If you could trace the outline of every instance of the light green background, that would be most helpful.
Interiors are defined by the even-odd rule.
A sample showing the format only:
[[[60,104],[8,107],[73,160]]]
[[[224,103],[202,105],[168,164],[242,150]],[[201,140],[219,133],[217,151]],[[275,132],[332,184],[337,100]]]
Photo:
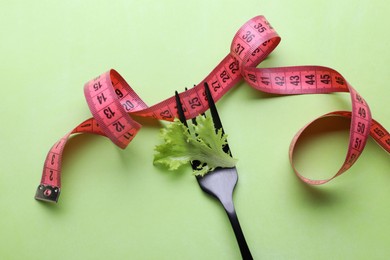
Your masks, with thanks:
[[[264,14],[283,39],[281,44],[261,66],[314,65],[328,66],[340,71],[368,102],[375,118],[389,128],[390,4],[383,0],[264,1],[6,1],[0,3],[1,136],[0,177],[0,259],[239,259],[240,255],[227,217],[218,203],[201,192],[188,166],[175,174],[152,165],[154,146],[160,142],[158,134],[163,122],[145,121],[141,131],[125,151],[115,147],[107,138],[83,134],[72,138],[66,147],[63,162],[62,193],[58,204],[46,204],[34,200],[35,190],[40,180],[44,159],[51,145],[79,123],[90,116],[83,94],[83,83],[111,68],[118,70],[147,104],[152,105],[203,79],[228,52],[231,40],[239,27],[253,16]],[[350,109],[350,96],[344,93],[326,95],[276,96],[258,92],[241,82],[217,103],[233,153],[238,159],[239,180],[234,197],[241,224],[255,259],[388,259],[390,238],[390,171],[389,156],[370,139],[362,156],[350,171],[328,184],[320,187],[309,187],[296,178],[289,164],[287,153],[292,136],[307,122],[329,111]],[[334,174],[341,165],[345,155],[348,133],[348,123],[337,120],[319,125],[302,141],[296,157],[297,166],[305,176],[316,178]]]

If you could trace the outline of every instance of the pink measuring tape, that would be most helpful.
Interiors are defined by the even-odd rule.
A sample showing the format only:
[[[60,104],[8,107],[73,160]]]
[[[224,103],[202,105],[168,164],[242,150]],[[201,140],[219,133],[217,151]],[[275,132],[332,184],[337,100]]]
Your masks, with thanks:
[[[304,177],[295,169],[292,158],[295,145],[302,132],[315,120],[304,127],[296,134],[291,143],[289,151],[289,158],[296,174],[303,181],[309,184],[324,184],[349,169],[357,160],[364,148],[369,135],[383,148],[390,154],[390,134],[385,128],[372,118],[368,104],[344,78],[341,74],[330,68],[318,66],[306,66],[267,68],[255,68],[262,61],[273,51],[280,41],[280,37],[266,19],[262,16],[257,16],[245,23],[238,31],[232,41],[230,52],[207,77],[196,86],[180,94],[187,120],[207,110],[208,106],[203,88],[204,81],[209,84],[214,100],[218,101],[222,96],[242,79],[254,88],[264,92],[278,94],[317,94],[337,92],[348,92],[351,98],[352,106],[352,111],[337,111],[326,114],[321,117],[336,116],[351,118],[350,128],[349,145],[345,160],[339,171],[332,178],[321,180],[314,180]],[[126,148],[142,126],[130,116],[133,115],[171,121],[177,116],[175,101],[173,96],[155,105],[148,107],[115,70],[111,70],[84,84],[84,93],[93,117],[83,122],[55,143],[48,153],[44,165],[41,181],[34,198],[45,201],[57,202],[61,188],[61,162],[63,150],[70,136],[77,133],[91,133],[105,136],[122,149]]]

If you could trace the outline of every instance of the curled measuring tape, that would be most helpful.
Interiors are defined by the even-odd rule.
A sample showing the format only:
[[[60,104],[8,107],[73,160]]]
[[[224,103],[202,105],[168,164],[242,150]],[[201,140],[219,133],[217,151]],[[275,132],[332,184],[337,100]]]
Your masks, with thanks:
[[[301,175],[295,168],[293,162],[293,153],[296,142],[301,134],[311,122],[301,129],[292,140],[289,151],[289,157],[293,168],[298,177],[305,182],[311,184],[324,184],[349,169],[356,161],[364,149],[368,136],[371,135],[378,144],[390,154],[390,134],[385,128],[372,118],[368,104],[344,78],[341,74],[330,68],[318,66],[304,66],[269,68],[256,68],[256,66],[268,56],[280,42],[280,38],[268,21],[262,16],[257,16],[245,23],[234,36],[229,53],[211,72],[204,80],[195,87],[180,94],[187,119],[192,118],[207,110],[208,106],[202,84],[207,81],[211,89],[214,100],[218,101],[222,96],[242,79],[254,88],[264,92],[278,94],[316,94],[338,92],[348,92],[351,98],[352,106],[352,111],[338,111],[327,114],[321,117],[334,116],[346,117],[351,119],[350,128],[349,145],[344,163],[333,177],[323,180],[311,180]],[[108,137],[114,143],[124,150],[142,126],[130,116],[133,115],[171,121],[177,116],[174,96],[148,107],[116,70],[111,70],[84,84],[84,93],[93,117],[83,122],[55,143],[48,153],[44,165],[41,181],[34,198],[45,201],[57,202],[61,188],[61,161],[64,148],[71,135],[78,133],[92,133]]]

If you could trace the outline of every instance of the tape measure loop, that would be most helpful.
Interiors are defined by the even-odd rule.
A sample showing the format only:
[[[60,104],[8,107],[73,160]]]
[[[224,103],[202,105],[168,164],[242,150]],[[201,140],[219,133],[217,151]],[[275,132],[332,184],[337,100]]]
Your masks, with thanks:
[[[264,16],[256,16],[243,25],[236,33],[231,44],[230,50],[230,54],[237,62],[242,75],[246,81],[256,81],[256,74],[245,74],[245,68],[250,67],[255,67],[265,59],[278,45],[281,39],[277,33],[266,19]]]
[[[341,117],[345,117],[349,119],[351,118],[351,112],[347,111],[335,111],[323,115],[315,119],[308,123],[299,130],[295,135],[292,140],[290,144],[289,151],[289,157],[290,163],[296,175],[304,182],[311,185],[321,185],[327,183],[335,178],[340,175],[347,170],[347,164],[345,163],[349,157],[350,150],[347,152],[345,161],[337,172],[332,176],[328,178],[324,179],[314,179],[308,178],[301,174],[295,166],[294,161],[294,152],[297,144],[302,134],[308,130],[308,128],[317,122],[317,121],[327,117],[337,116]],[[351,162],[351,164],[348,164],[348,168],[350,168],[354,162]]]
[[[142,109],[146,107],[146,105],[130,87],[125,80],[121,77],[119,73],[114,70],[111,70],[86,83],[84,87],[84,92],[86,99],[88,105],[94,118],[95,118],[104,134],[114,143],[118,146],[123,149],[129,144],[141,127],[141,125],[130,117],[128,113],[136,109]]]

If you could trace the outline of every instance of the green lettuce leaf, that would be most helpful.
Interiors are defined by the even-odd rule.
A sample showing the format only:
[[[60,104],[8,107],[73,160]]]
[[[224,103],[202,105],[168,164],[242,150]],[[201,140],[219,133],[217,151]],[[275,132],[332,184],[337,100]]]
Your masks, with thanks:
[[[187,127],[177,119],[176,119],[165,128],[161,129],[161,136],[165,142],[155,147],[154,164],[164,165],[170,170],[176,170],[181,166],[187,164],[192,161],[197,160],[201,162],[195,171],[194,169],[194,175],[198,175],[202,176],[218,167],[225,167],[229,168],[235,166],[237,161],[228,154],[223,151],[223,147],[227,142],[227,137],[220,128],[216,134],[211,117],[198,116],[197,119],[197,125],[194,124],[192,133],[189,133]]]

